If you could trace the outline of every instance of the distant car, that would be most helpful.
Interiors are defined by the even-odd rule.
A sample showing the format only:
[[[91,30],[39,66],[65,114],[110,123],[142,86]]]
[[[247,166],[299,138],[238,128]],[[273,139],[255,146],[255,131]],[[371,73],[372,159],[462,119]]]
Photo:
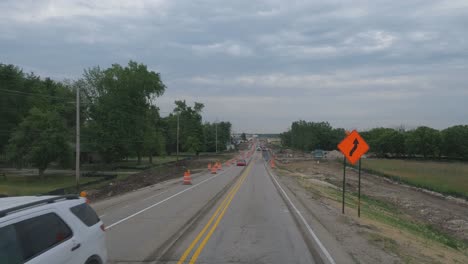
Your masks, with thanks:
[[[73,194],[64,196],[35,196],[9,197],[0,199],[0,263],[16,263],[37,264],[41,263],[56,264],[102,264],[107,263],[107,254],[105,232],[105,227],[93,209],[86,203],[86,199]]]
[[[237,166],[246,166],[246,161],[244,160],[238,160],[237,162]]]
[[[260,151],[262,150],[260,147],[256,147],[258,148],[255,150]]]

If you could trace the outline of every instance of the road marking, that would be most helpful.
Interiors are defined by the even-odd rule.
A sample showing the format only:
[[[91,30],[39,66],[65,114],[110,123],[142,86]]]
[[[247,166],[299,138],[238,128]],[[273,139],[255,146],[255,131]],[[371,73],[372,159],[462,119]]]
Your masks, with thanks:
[[[157,197],[169,191],[166,191],[168,190],[161,192],[157,194],[150,196],[142,200],[145,201],[152,198]]]
[[[229,169],[221,173],[204,180],[201,182],[188,188],[181,191],[158,202],[139,211],[120,220],[106,227],[106,230],[108,230],[115,226],[132,218],[146,211],[163,203],[177,196],[194,188],[210,180],[214,179],[223,174],[230,170]]]
[[[253,164],[249,164],[247,168],[222,202],[204,227],[196,237],[185,251],[177,263],[178,264],[182,264],[186,259],[201,238],[211,225],[217,216],[218,217],[212,227],[195,252],[191,259],[189,263],[195,263],[199,255],[216,228],[223,217],[232,200],[236,194],[242,184],[250,172]]]
[[[242,182],[238,185],[236,190],[232,195],[221,213],[218,217],[215,223],[196,251],[195,252],[190,261],[190,263],[195,263],[204,248],[206,244],[209,240],[219,224],[232,201],[236,194],[247,177],[246,175],[242,180]]]
[[[335,261],[316,235],[301,213],[300,212],[292,202],[291,200],[279,183],[276,179],[276,178],[267,168],[267,171],[270,175],[285,197],[291,206],[295,211],[307,228],[310,234],[318,245],[330,263],[335,264]]]
[[[100,215],[99,218],[101,218],[105,216],[107,214],[102,214],[104,215]]]

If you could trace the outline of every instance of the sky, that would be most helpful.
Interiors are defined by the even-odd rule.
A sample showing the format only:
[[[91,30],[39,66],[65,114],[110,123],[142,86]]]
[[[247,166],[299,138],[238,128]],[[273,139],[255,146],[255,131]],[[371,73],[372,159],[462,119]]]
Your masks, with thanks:
[[[174,100],[183,99],[190,103],[197,101],[205,104],[204,121],[226,120],[231,122],[235,132],[276,133],[286,131],[294,120],[327,121],[335,127],[364,130],[379,126],[412,128],[423,125],[441,129],[457,124],[468,124],[468,0],[335,1],[295,1],[273,0],[255,1],[179,0],[133,1],[103,0],[96,1],[80,0],[53,1],[43,0],[0,0],[0,63],[17,65],[25,71],[59,80],[81,78],[83,70],[94,66],[109,67],[114,63],[126,65],[130,59],[147,65],[149,69],[160,73],[168,91],[155,101],[164,113],[173,110]]]

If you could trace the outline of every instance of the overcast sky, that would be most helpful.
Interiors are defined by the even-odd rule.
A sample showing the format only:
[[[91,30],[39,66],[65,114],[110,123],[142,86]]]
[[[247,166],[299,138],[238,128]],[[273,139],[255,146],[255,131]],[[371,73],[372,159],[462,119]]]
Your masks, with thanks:
[[[130,59],[146,64],[150,69],[161,73],[168,90],[157,102],[163,111],[172,111],[174,99],[185,99],[189,102],[198,101],[205,104],[204,117],[206,121],[231,120],[235,132],[283,132],[294,120],[327,121],[337,127],[364,129],[380,126],[393,127],[426,125],[439,128],[468,123],[468,0],[375,1],[287,1],[283,0],[247,1],[192,0],[126,1],[108,0],[90,1],[0,0],[0,62],[18,65],[26,71],[59,80],[80,78],[84,69],[98,65],[107,69],[112,63],[126,64]]]

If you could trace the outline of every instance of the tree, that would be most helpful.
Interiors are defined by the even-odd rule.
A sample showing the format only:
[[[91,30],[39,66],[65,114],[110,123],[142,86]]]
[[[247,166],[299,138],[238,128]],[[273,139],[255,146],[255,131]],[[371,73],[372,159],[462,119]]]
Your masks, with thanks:
[[[171,114],[165,118],[166,126],[165,124],[166,135],[168,136],[167,140],[168,148],[169,148],[168,152],[175,152],[177,148],[177,119],[179,119],[179,150],[183,152],[192,152],[198,155],[203,149],[202,142],[204,142],[202,119],[201,113],[204,107],[202,103],[195,102],[193,108],[192,106],[188,106],[185,100],[178,100],[174,102],[176,106]]]
[[[31,93],[31,80],[35,80],[35,77],[31,75],[27,76],[18,67],[11,65],[0,64],[0,122],[1,126],[0,135],[0,153],[4,151],[4,147],[8,144],[8,140],[11,134],[16,127],[28,113],[30,107],[30,103],[28,94]]]
[[[153,106],[151,106],[146,117],[146,123],[144,136],[143,138],[144,154],[148,156],[150,163],[153,163],[153,159],[152,159],[154,155],[162,155],[165,151],[165,139],[162,132],[160,124],[161,124],[161,119],[159,116],[159,109]]]
[[[281,134],[280,137],[284,146],[296,148],[305,151],[310,151],[318,148],[328,150],[336,149],[337,144],[344,138],[344,129],[333,129],[328,122],[308,122],[301,120],[292,123],[290,130]]]
[[[37,108],[33,108],[26,117],[15,130],[8,144],[7,149],[8,158],[20,167],[25,164],[30,164],[38,169],[40,178],[43,179],[43,175],[50,163],[58,160],[62,163],[66,162],[67,158],[71,156],[68,144],[68,132],[64,120],[58,113],[50,111],[42,111]]]
[[[280,136],[282,146],[286,147],[290,147],[292,146],[291,137],[291,130],[288,130],[288,131],[281,133]]]
[[[391,129],[385,131],[381,134],[379,136],[376,140],[372,141],[375,146],[374,152],[377,152],[382,155],[391,154],[401,156],[405,153],[405,138],[404,133]]]
[[[241,138],[244,142],[245,141],[247,140],[246,135],[247,134],[243,133],[241,134]]]
[[[425,126],[421,126],[416,129],[406,133],[405,145],[407,146],[408,154],[413,155],[421,155],[425,158],[432,157],[440,157],[441,151],[441,146],[442,140],[439,131]]]
[[[87,100],[92,103],[89,109],[89,121],[85,129],[92,146],[101,153],[104,159],[108,162],[120,159],[133,153],[138,157],[138,163],[142,162],[141,158],[145,151],[145,136],[149,136],[146,130],[148,128],[147,117],[154,98],[162,95],[166,87],[162,82],[159,74],[148,70],[145,65],[130,61],[126,67],[115,64],[110,68],[103,70],[96,68],[85,71],[83,80]]]
[[[216,152],[216,130],[218,135],[217,140],[218,151],[222,151],[226,150],[226,145],[231,142],[231,122],[222,121],[221,122],[213,123],[206,122],[203,126],[203,134],[204,150],[208,152]]]
[[[451,158],[457,158],[468,159],[468,125],[456,125],[458,126],[453,126],[441,131],[443,146],[444,146],[442,150],[443,154]]]

